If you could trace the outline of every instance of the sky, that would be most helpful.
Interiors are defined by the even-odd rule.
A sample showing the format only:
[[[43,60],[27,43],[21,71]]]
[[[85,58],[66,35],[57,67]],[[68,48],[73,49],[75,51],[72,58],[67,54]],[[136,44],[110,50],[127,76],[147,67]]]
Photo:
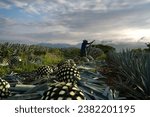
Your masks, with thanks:
[[[150,42],[150,0],[0,0],[0,41],[7,40],[12,41],[16,41],[24,43],[62,43],[75,44],[79,43],[84,39],[90,40],[95,40],[98,42],[106,42],[117,43],[124,42],[128,43],[133,42]]]

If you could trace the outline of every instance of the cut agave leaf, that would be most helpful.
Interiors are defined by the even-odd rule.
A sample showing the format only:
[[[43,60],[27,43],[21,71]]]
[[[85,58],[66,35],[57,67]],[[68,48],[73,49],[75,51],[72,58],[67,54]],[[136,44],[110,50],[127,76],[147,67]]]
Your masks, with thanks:
[[[39,99],[43,96],[41,96],[41,93],[36,92],[38,93],[25,94],[18,94],[14,96],[11,96],[6,99],[10,100],[32,100]]]

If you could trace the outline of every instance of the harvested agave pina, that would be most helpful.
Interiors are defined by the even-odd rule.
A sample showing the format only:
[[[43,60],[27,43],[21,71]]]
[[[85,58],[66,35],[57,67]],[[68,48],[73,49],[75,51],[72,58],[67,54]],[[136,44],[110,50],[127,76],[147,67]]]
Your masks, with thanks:
[[[77,86],[78,85],[73,85],[72,83],[68,83],[63,82],[55,84],[54,84],[50,86],[50,88],[46,91],[44,93],[42,97],[43,100],[84,100],[86,99],[83,93]]]
[[[9,91],[10,85],[8,82],[0,78],[0,97],[1,99],[4,98],[8,97],[10,93]]]
[[[44,76],[44,75],[48,76],[49,74],[53,73],[53,69],[49,66],[42,66],[37,69],[37,74],[40,76]]]
[[[57,75],[56,73],[57,81],[60,82],[65,82],[68,83],[66,82],[76,83],[79,79],[80,81],[80,77],[79,72],[76,67],[68,65],[63,65],[63,66],[59,68]]]
[[[67,66],[71,66],[74,67],[72,66],[76,67],[76,65],[73,59],[67,59],[69,60],[61,61],[57,66],[59,70],[61,67]]]

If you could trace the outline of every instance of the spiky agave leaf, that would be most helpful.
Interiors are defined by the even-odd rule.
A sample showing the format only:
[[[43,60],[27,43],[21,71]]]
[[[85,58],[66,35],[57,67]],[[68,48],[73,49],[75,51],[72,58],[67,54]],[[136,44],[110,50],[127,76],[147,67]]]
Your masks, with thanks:
[[[150,65],[150,55],[146,53],[143,52],[143,53],[138,54],[134,52],[127,50],[128,51],[124,51],[121,53],[115,53],[111,54],[109,58],[110,58],[110,64],[117,76],[120,80],[120,82],[115,81],[116,83],[117,89],[121,90],[124,92],[126,92],[125,95],[129,96],[134,99],[149,99],[150,93],[150,71],[149,73]],[[118,72],[115,72],[116,71]]]
[[[93,74],[94,77],[92,77],[91,72],[84,72],[86,73],[82,73],[82,75],[81,80],[78,81],[78,85],[82,90],[83,88],[83,92],[91,97],[92,98],[88,98],[91,100],[92,99],[99,100],[104,99],[102,100],[106,99],[104,100],[108,99],[108,96],[103,95],[103,94],[105,90],[106,87],[107,89],[106,79],[107,78],[101,75],[99,75]],[[91,77],[86,77],[89,75]]]

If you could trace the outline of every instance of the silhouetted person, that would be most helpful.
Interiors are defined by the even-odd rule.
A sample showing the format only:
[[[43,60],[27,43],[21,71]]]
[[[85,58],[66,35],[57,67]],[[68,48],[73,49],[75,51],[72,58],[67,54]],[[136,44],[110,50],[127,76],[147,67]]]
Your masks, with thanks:
[[[81,47],[80,53],[81,55],[81,57],[87,56],[87,47],[91,45],[95,40],[94,40],[91,42],[89,44],[87,40],[83,40]]]

